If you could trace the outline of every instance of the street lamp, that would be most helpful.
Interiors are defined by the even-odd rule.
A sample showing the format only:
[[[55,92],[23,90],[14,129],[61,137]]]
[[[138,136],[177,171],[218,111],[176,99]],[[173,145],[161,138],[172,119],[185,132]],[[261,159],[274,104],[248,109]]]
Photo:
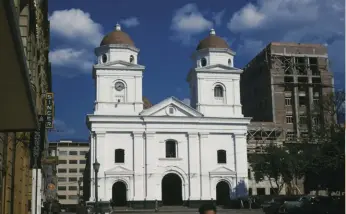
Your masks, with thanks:
[[[100,163],[97,162],[97,158],[94,164],[93,162],[93,166],[95,173],[95,208],[97,214],[98,212],[98,172],[100,167]]]

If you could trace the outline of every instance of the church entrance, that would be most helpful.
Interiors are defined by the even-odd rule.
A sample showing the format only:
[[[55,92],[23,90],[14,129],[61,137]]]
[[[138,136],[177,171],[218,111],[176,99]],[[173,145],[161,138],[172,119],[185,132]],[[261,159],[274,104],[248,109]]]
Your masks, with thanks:
[[[181,178],[177,175],[173,173],[168,173],[170,174],[165,175],[162,180],[162,201],[163,205],[168,206],[177,205],[181,205],[183,204],[182,195],[182,182]]]
[[[216,204],[219,205],[227,205],[230,200],[230,189],[228,183],[224,181],[220,181],[216,186]]]
[[[121,181],[117,181],[117,182],[113,184],[112,191],[112,199],[115,206],[126,206],[127,204],[127,190],[126,185],[125,183]]]

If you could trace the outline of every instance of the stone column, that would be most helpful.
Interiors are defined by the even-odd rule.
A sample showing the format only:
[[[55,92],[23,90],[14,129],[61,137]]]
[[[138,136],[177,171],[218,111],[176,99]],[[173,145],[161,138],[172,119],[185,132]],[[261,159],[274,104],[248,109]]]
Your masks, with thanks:
[[[210,193],[209,174],[209,173],[205,167],[206,163],[207,162],[211,160],[203,159],[202,154],[206,152],[208,147],[206,146],[208,139],[208,134],[210,133],[199,133],[200,141],[199,157],[200,165],[199,163],[200,177],[200,186],[201,196],[201,200],[211,200]]]
[[[188,145],[187,143],[188,148],[189,168],[189,172],[190,174],[188,175],[189,179],[188,184],[189,182],[189,195],[188,197],[190,201],[200,200],[201,198],[201,187],[200,180],[201,182],[200,175],[200,146],[198,137],[198,133],[188,133]]]
[[[242,196],[247,194],[248,184],[248,173],[247,175],[248,169],[247,148],[247,144],[246,133],[235,133],[234,136],[234,141],[235,161],[236,181],[236,196]]]
[[[133,173],[134,171],[133,183],[132,188],[133,186],[133,191],[134,201],[143,201],[145,197],[144,186],[144,181],[145,179],[144,174],[145,162],[144,157],[145,159],[144,148],[144,143],[143,132],[134,132],[132,133],[133,139]]]

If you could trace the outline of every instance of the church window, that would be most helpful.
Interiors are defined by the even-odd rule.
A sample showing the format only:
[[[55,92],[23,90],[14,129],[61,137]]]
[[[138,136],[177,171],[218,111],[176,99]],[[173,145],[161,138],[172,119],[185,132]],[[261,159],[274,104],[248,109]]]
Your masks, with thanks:
[[[108,59],[107,55],[105,54],[103,54],[102,57],[102,63],[106,63]]]
[[[116,149],[115,152],[115,163],[124,163],[124,158],[125,154],[123,149]]]
[[[217,153],[217,162],[220,163],[226,163],[226,151],[224,150],[218,150]]]
[[[206,58],[202,58],[201,61],[201,66],[203,67],[207,65],[207,62]]]
[[[132,55],[130,55],[130,63],[133,63],[134,61],[134,56]]]
[[[214,97],[219,98],[223,97],[224,95],[223,87],[219,85],[217,85],[216,87],[215,85],[214,92]]]
[[[166,148],[166,158],[176,158],[177,156],[177,146],[176,141],[172,140],[168,140],[168,142],[167,140],[165,144]]]
[[[232,60],[230,59],[228,59],[228,65],[231,66],[232,66]]]

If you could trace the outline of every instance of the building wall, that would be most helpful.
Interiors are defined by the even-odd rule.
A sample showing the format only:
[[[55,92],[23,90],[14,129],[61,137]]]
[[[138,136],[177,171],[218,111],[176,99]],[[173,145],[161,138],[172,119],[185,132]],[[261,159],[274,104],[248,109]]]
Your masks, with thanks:
[[[245,66],[243,74],[241,76],[241,94],[244,116],[253,117],[252,122],[273,122],[276,127],[283,129],[281,141],[286,142],[295,142],[296,137],[303,138],[314,129],[314,118],[319,114],[314,108],[318,103],[322,102],[323,95],[327,95],[333,92],[333,76],[329,69],[327,49],[325,46],[316,44],[278,43],[271,43]],[[270,183],[267,181],[258,184],[253,181],[253,194],[256,194],[255,189],[266,186],[266,194],[270,188]],[[304,191],[303,182],[299,181],[298,186],[303,193]],[[268,100],[265,105],[261,105],[262,100]],[[326,116],[325,112],[320,112],[322,117]],[[291,117],[293,121],[289,121]]]
[[[51,79],[50,66],[48,60],[49,34],[48,9],[48,1],[44,0],[39,4],[35,3],[34,0],[24,1],[26,0],[17,0],[13,1],[18,12],[18,21],[23,43],[24,52],[26,56],[31,82],[31,90],[34,95],[37,114],[44,114],[44,94],[51,91]],[[30,158],[29,145],[30,133],[19,132],[17,133],[7,133],[8,136],[7,141],[1,151],[3,159],[2,174],[3,178],[2,182],[1,207],[0,211],[5,214],[14,213],[19,213],[24,214],[30,212],[31,203],[32,181],[32,172],[30,168]],[[38,200],[40,206],[41,200]],[[13,212],[10,211],[13,207]]]
[[[86,154],[90,149],[88,143],[63,142],[59,143],[50,143],[50,148],[54,147],[57,148],[57,154],[59,158],[59,164],[57,168],[58,185],[57,185],[59,201],[62,205],[74,205],[78,203],[79,195],[79,185],[78,180],[83,179],[83,175],[86,164]],[[83,195],[83,183],[81,181],[80,194]]]
[[[236,183],[240,184],[243,180],[245,186],[247,186],[247,165],[246,138],[245,134],[246,126],[226,126],[218,125],[196,124],[180,128],[184,121],[183,117],[180,124],[163,125],[158,123],[151,124],[150,132],[139,131],[137,128],[139,124],[132,125],[124,123],[92,124],[92,130],[96,130],[95,135],[91,142],[91,154],[92,164],[95,160],[95,156],[100,164],[99,176],[99,191],[98,189],[99,200],[108,201],[112,198],[112,188],[114,183],[118,181],[124,181],[128,187],[127,194],[127,201],[150,201],[161,200],[161,182],[164,176],[168,173],[175,173],[180,176],[183,184],[183,200],[210,200],[216,197],[216,185],[222,179],[228,182],[232,191],[235,191]],[[176,140],[177,150],[177,158],[165,158],[165,140]],[[227,164],[217,164],[216,153],[218,149],[223,149],[227,151]],[[125,163],[114,163],[115,149],[125,149]],[[95,200],[95,190],[94,175],[92,173],[91,178],[91,194],[90,201]],[[118,126],[127,127],[120,132],[116,132]],[[238,131],[234,136],[234,130]],[[91,164],[91,172],[94,170]],[[237,178],[234,172],[237,172]]]

